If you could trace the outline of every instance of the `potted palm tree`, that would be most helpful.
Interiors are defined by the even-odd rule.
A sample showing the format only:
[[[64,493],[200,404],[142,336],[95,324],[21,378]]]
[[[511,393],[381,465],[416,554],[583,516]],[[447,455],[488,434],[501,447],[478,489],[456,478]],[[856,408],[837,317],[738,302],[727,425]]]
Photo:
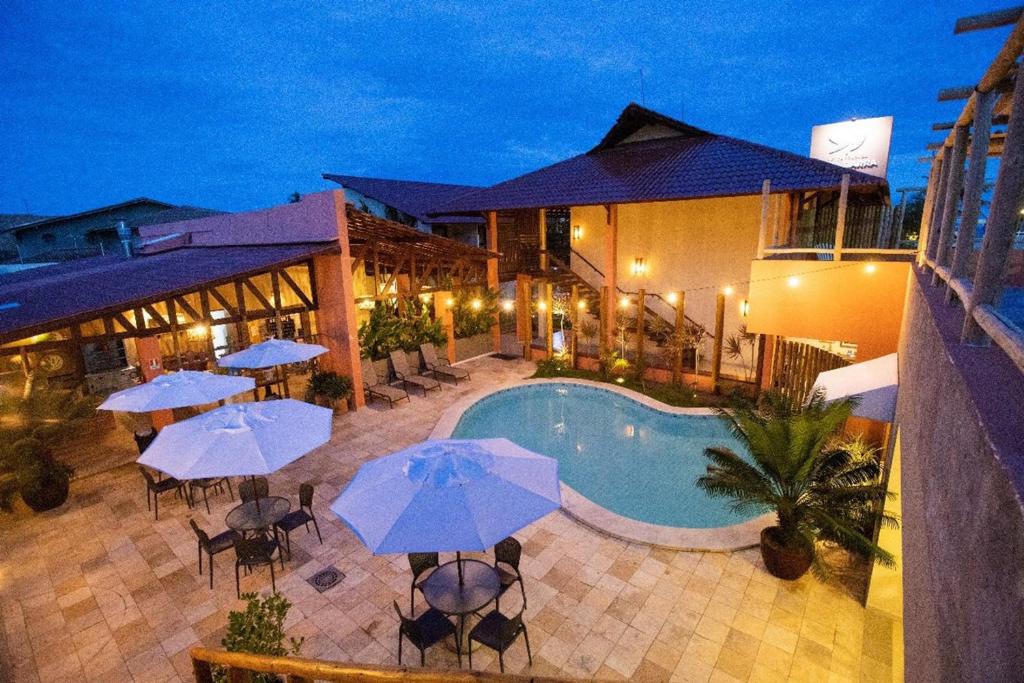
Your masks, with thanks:
[[[827,403],[816,393],[805,408],[791,409],[781,397],[768,395],[759,408],[743,407],[719,413],[752,457],[745,458],[725,446],[705,449],[705,455],[711,462],[696,484],[712,497],[732,499],[736,511],[775,511],[777,524],[762,530],[760,548],[768,572],[782,579],[795,580],[812,568],[821,579],[829,573],[817,551],[818,542],[828,542],[887,566],[894,566],[894,558],[869,538],[876,516],[881,515],[883,524],[896,525],[896,519],[880,510],[888,494],[880,478],[881,470],[875,451],[843,443],[837,436],[856,404],[854,398]]]

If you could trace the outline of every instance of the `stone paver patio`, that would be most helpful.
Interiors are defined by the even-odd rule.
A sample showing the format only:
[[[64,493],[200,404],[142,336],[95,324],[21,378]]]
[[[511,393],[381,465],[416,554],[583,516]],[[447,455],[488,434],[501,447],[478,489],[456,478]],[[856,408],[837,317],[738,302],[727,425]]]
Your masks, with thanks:
[[[525,615],[534,655],[533,673],[611,680],[662,681],[820,681],[891,680],[891,619],[809,576],[790,584],[767,575],[756,549],[727,554],[680,552],[622,542],[594,531],[557,512],[517,534],[524,545],[523,570],[530,607]],[[212,533],[224,529],[224,514],[233,506],[225,494],[211,499],[212,515],[166,496],[158,523],[146,508],[143,482],[134,466],[124,466],[73,482],[71,501],[58,511],[23,517],[0,516],[0,680],[27,681],[192,681],[188,649],[197,643],[219,648],[230,610],[242,604],[235,599],[232,552],[216,557],[214,590],[197,573],[195,537],[187,523],[191,516]],[[426,438],[444,409],[458,397],[485,388],[513,383],[533,372],[526,362],[486,359],[470,362],[474,380],[390,410],[374,408],[336,417],[333,441],[270,478],[271,493],[296,499],[299,482],[316,484],[315,506],[325,541],[299,530],[292,537],[293,558],[278,576],[278,590],[294,603],[287,624],[288,635],[305,637],[303,656],[373,664],[396,664],[397,626],[392,600],[408,610],[409,571],[405,557],[373,557],[327,508],[363,462]],[[347,574],[341,584],[320,595],[304,579],[331,564]],[[428,667],[455,667],[455,655],[437,647],[427,654]],[[521,641],[506,656],[507,670],[518,673],[528,664]],[[243,590],[271,590],[266,569],[243,578]],[[474,667],[497,670],[497,659],[488,649],[474,653]],[[502,611],[518,607],[518,597],[508,597]]]

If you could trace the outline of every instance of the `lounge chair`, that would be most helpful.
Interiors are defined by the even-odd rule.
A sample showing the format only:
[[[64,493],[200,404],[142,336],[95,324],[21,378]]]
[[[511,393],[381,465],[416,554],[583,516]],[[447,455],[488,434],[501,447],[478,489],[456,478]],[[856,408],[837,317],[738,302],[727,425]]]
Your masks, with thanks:
[[[409,400],[408,392],[404,389],[381,382],[377,376],[373,363],[370,359],[362,359],[361,363],[364,391],[372,398],[376,398],[388,402],[389,407],[393,407],[394,403],[401,400]]]
[[[459,379],[470,380],[470,373],[463,368],[451,366],[447,361],[440,361],[437,356],[436,350],[432,343],[425,343],[420,345],[420,350],[427,370],[436,376],[441,375],[451,378],[457,385]]]
[[[432,377],[425,375],[411,372],[408,363],[408,357],[404,351],[399,350],[390,352],[390,357],[392,365],[396,378],[408,389],[408,385],[414,385],[420,387],[424,394],[433,389],[441,390],[441,385],[439,381]]]

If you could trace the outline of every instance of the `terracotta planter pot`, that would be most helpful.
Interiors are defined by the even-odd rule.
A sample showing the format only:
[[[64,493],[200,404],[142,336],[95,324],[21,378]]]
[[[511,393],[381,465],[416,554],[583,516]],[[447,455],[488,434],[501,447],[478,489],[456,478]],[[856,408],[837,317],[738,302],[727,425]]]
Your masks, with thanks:
[[[774,526],[762,529],[760,547],[763,560],[769,573],[784,580],[796,580],[807,572],[813,560],[814,555],[812,546],[803,543],[794,547],[785,545],[781,541],[781,533],[779,527]]]

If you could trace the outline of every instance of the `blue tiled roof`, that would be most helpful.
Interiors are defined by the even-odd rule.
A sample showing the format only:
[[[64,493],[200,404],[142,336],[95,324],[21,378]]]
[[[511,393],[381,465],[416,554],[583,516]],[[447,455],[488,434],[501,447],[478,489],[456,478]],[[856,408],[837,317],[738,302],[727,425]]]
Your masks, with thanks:
[[[626,108],[616,124],[601,143],[591,151],[538,170],[432,207],[435,213],[454,213],[509,209],[589,205],[760,194],[763,179],[770,179],[775,192],[838,188],[843,174],[851,174],[851,186],[887,187],[885,179],[754,143],[697,129],[633,104]],[[674,136],[629,142],[629,134],[647,125],[674,129]]]
[[[458,222],[483,222],[479,217],[453,216],[437,217],[428,215],[429,211],[458,197],[481,188],[477,186],[473,186],[414,181],[399,180],[332,174],[323,174],[323,178],[330,180],[414,217],[425,223]]]

